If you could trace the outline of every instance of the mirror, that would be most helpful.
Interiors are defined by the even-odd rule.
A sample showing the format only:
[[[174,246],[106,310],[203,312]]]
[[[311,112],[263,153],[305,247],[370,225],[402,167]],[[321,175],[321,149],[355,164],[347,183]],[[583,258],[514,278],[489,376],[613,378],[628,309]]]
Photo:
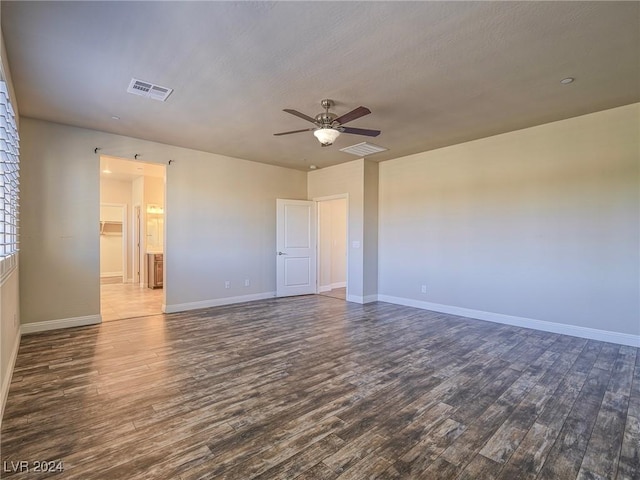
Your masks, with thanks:
[[[146,222],[147,250],[148,253],[163,253],[164,215],[163,208],[156,205],[148,204],[146,211]]]

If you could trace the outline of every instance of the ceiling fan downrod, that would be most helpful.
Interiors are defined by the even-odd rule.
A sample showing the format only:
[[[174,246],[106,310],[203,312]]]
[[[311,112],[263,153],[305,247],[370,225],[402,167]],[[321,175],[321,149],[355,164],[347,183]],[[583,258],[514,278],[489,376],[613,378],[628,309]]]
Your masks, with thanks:
[[[337,117],[337,115],[329,112],[329,108],[333,106],[333,101],[329,99],[325,99],[321,101],[322,107],[325,108],[325,112],[316,115],[315,120],[320,128],[331,128],[334,122]]]

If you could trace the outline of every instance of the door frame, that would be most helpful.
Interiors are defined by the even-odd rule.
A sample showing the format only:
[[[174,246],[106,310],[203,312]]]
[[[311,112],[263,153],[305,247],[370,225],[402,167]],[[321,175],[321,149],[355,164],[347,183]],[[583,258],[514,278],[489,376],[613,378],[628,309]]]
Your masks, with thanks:
[[[135,271],[139,270],[139,287],[144,288],[144,279],[146,254],[146,218],[144,192],[140,198],[131,198],[131,203],[124,206],[131,205],[131,216],[129,226],[131,230],[127,230],[127,224],[123,220],[123,239],[127,238],[127,232],[132,231],[131,241],[124,240],[123,257],[127,254],[127,244],[131,250],[131,264],[127,265],[125,256],[123,272],[123,282],[131,281],[135,285]],[[163,167],[163,206],[165,214],[163,225],[164,245],[164,264],[161,312],[166,314],[168,285],[167,265],[166,258],[168,247],[166,240],[167,236],[167,225],[168,185],[169,169],[165,163],[159,162],[147,162],[135,159],[111,155],[98,154],[98,168],[102,158],[106,156],[131,163],[141,165],[145,164]],[[134,265],[136,255],[135,230],[135,218],[134,214],[136,206],[140,207],[140,245],[138,265]],[[100,193],[102,186],[102,174],[97,175],[97,188]],[[124,273],[131,269],[131,277],[127,280]],[[98,256],[98,283],[100,283],[99,254]],[[102,312],[102,293],[100,289],[100,307]],[[144,172],[134,176],[145,177]],[[101,203],[98,198],[98,208]],[[98,243],[99,251],[100,255],[100,248]]]
[[[346,203],[346,257],[345,262],[346,266],[345,271],[346,293],[346,298],[348,298],[349,290],[349,259],[350,243],[349,239],[350,235],[349,222],[349,193],[345,193],[339,194],[311,198],[315,202],[316,212],[316,222],[317,220],[316,232],[317,236],[316,243],[317,252],[316,257],[316,273],[317,277],[316,282],[317,289],[316,293],[320,294],[320,266],[321,262],[320,243],[321,228],[320,224],[319,203],[329,201],[341,199],[345,199]]]
[[[138,204],[133,205],[132,220],[133,233],[132,236],[132,250],[133,254],[132,263],[133,273],[132,271],[132,284],[142,285],[144,276],[143,273],[143,243],[142,241],[144,232],[142,222],[142,206]]]

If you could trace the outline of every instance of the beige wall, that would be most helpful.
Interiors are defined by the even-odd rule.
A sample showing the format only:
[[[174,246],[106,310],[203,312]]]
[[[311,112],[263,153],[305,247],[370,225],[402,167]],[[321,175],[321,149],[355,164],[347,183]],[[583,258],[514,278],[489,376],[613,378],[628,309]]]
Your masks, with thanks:
[[[23,198],[22,252],[23,260],[20,267],[22,322],[27,323],[94,315],[99,313],[99,235],[95,226],[99,220],[99,159],[93,149],[100,145],[104,154],[131,159],[136,152],[147,160],[166,164],[170,158],[174,163],[167,168],[165,218],[167,226],[165,272],[166,305],[170,311],[235,300],[240,297],[252,298],[271,295],[275,290],[275,198],[304,198],[306,194],[306,173],[117,135],[24,118],[22,122]],[[232,288],[224,289],[225,280],[231,281]],[[248,278],[251,285],[245,288],[243,280]]]
[[[17,354],[20,337],[20,333],[19,290],[18,292],[19,278],[18,269],[14,269],[4,281],[0,285],[0,378],[1,384],[0,399],[0,423],[11,378],[14,360]]]
[[[363,301],[363,277],[364,273],[363,260],[363,251],[362,247],[364,232],[364,160],[360,159],[350,162],[314,171],[308,173],[308,199],[314,199],[343,194],[348,194],[348,242],[347,289],[349,297],[355,301]]]
[[[318,251],[319,273],[319,286],[322,291],[343,286],[346,281],[346,259],[347,237],[347,199],[337,199],[318,202],[318,209],[320,229]]]
[[[635,104],[389,161],[380,164],[379,271],[380,295],[431,305],[452,306],[573,326],[572,332],[589,332],[581,329],[595,329],[633,335],[640,335],[640,243],[639,222],[640,104]],[[420,285],[427,284],[427,294],[421,294]]]
[[[314,199],[343,194],[348,194],[348,235],[347,300],[366,304],[376,299],[378,278],[377,263],[378,164],[364,159],[354,161],[314,171],[308,173],[308,199]]]
[[[130,181],[112,180],[107,178],[101,177],[100,180],[100,203],[113,203],[130,205],[132,201],[132,182]]]
[[[363,288],[365,298],[376,298],[378,293],[378,232],[379,182],[379,164],[371,161],[364,160],[363,195],[364,216],[363,267]]]
[[[21,125],[21,242],[20,287],[22,324],[67,319],[99,314],[99,232],[96,226],[99,222],[99,157],[92,152],[101,139],[92,132],[22,117]]]
[[[195,304],[211,299],[270,294],[276,291],[276,198],[302,199],[306,198],[306,173],[299,171],[209,154],[199,153],[187,159],[181,158],[167,168],[165,265],[166,271],[166,292],[168,305]],[[230,281],[231,289],[224,289],[225,281]],[[250,286],[243,286],[248,278]]]
[[[318,234],[319,238],[318,247],[318,267],[319,291],[324,291],[331,288],[332,280],[332,258],[331,254],[332,232],[331,201],[318,202],[318,218],[319,230]]]
[[[165,188],[164,179],[159,178],[155,177],[145,176],[144,179],[144,198],[145,204],[152,204],[157,205],[162,207],[164,204],[164,192]]]
[[[331,202],[331,285],[338,285],[346,283],[346,270],[347,228],[347,203],[346,199],[338,199]]]
[[[8,276],[0,281],[0,424],[4,409],[6,397],[12,374],[12,369],[20,339],[20,329],[19,324],[20,320],[19,299],[19,278],[18,269],[14,269]],[[0,78],[7,83],[12,105],[17,118],[15,119],[19,129],[19,110],[15,95],[2,34],[0,29]]]

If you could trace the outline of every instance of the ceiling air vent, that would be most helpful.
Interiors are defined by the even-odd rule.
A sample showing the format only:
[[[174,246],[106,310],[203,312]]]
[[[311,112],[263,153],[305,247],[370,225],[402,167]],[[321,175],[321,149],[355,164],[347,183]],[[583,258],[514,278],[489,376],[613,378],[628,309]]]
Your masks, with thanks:
[[[363,142],[351,146],[340,149],[340,151],[362,157],[370,155],[388,150],[387,148],[381,147],[367,142]]]
[[[132,78],[132,79],[126,92],[164,102],[173,91],[173,89],[153,84],[152,83]]]

